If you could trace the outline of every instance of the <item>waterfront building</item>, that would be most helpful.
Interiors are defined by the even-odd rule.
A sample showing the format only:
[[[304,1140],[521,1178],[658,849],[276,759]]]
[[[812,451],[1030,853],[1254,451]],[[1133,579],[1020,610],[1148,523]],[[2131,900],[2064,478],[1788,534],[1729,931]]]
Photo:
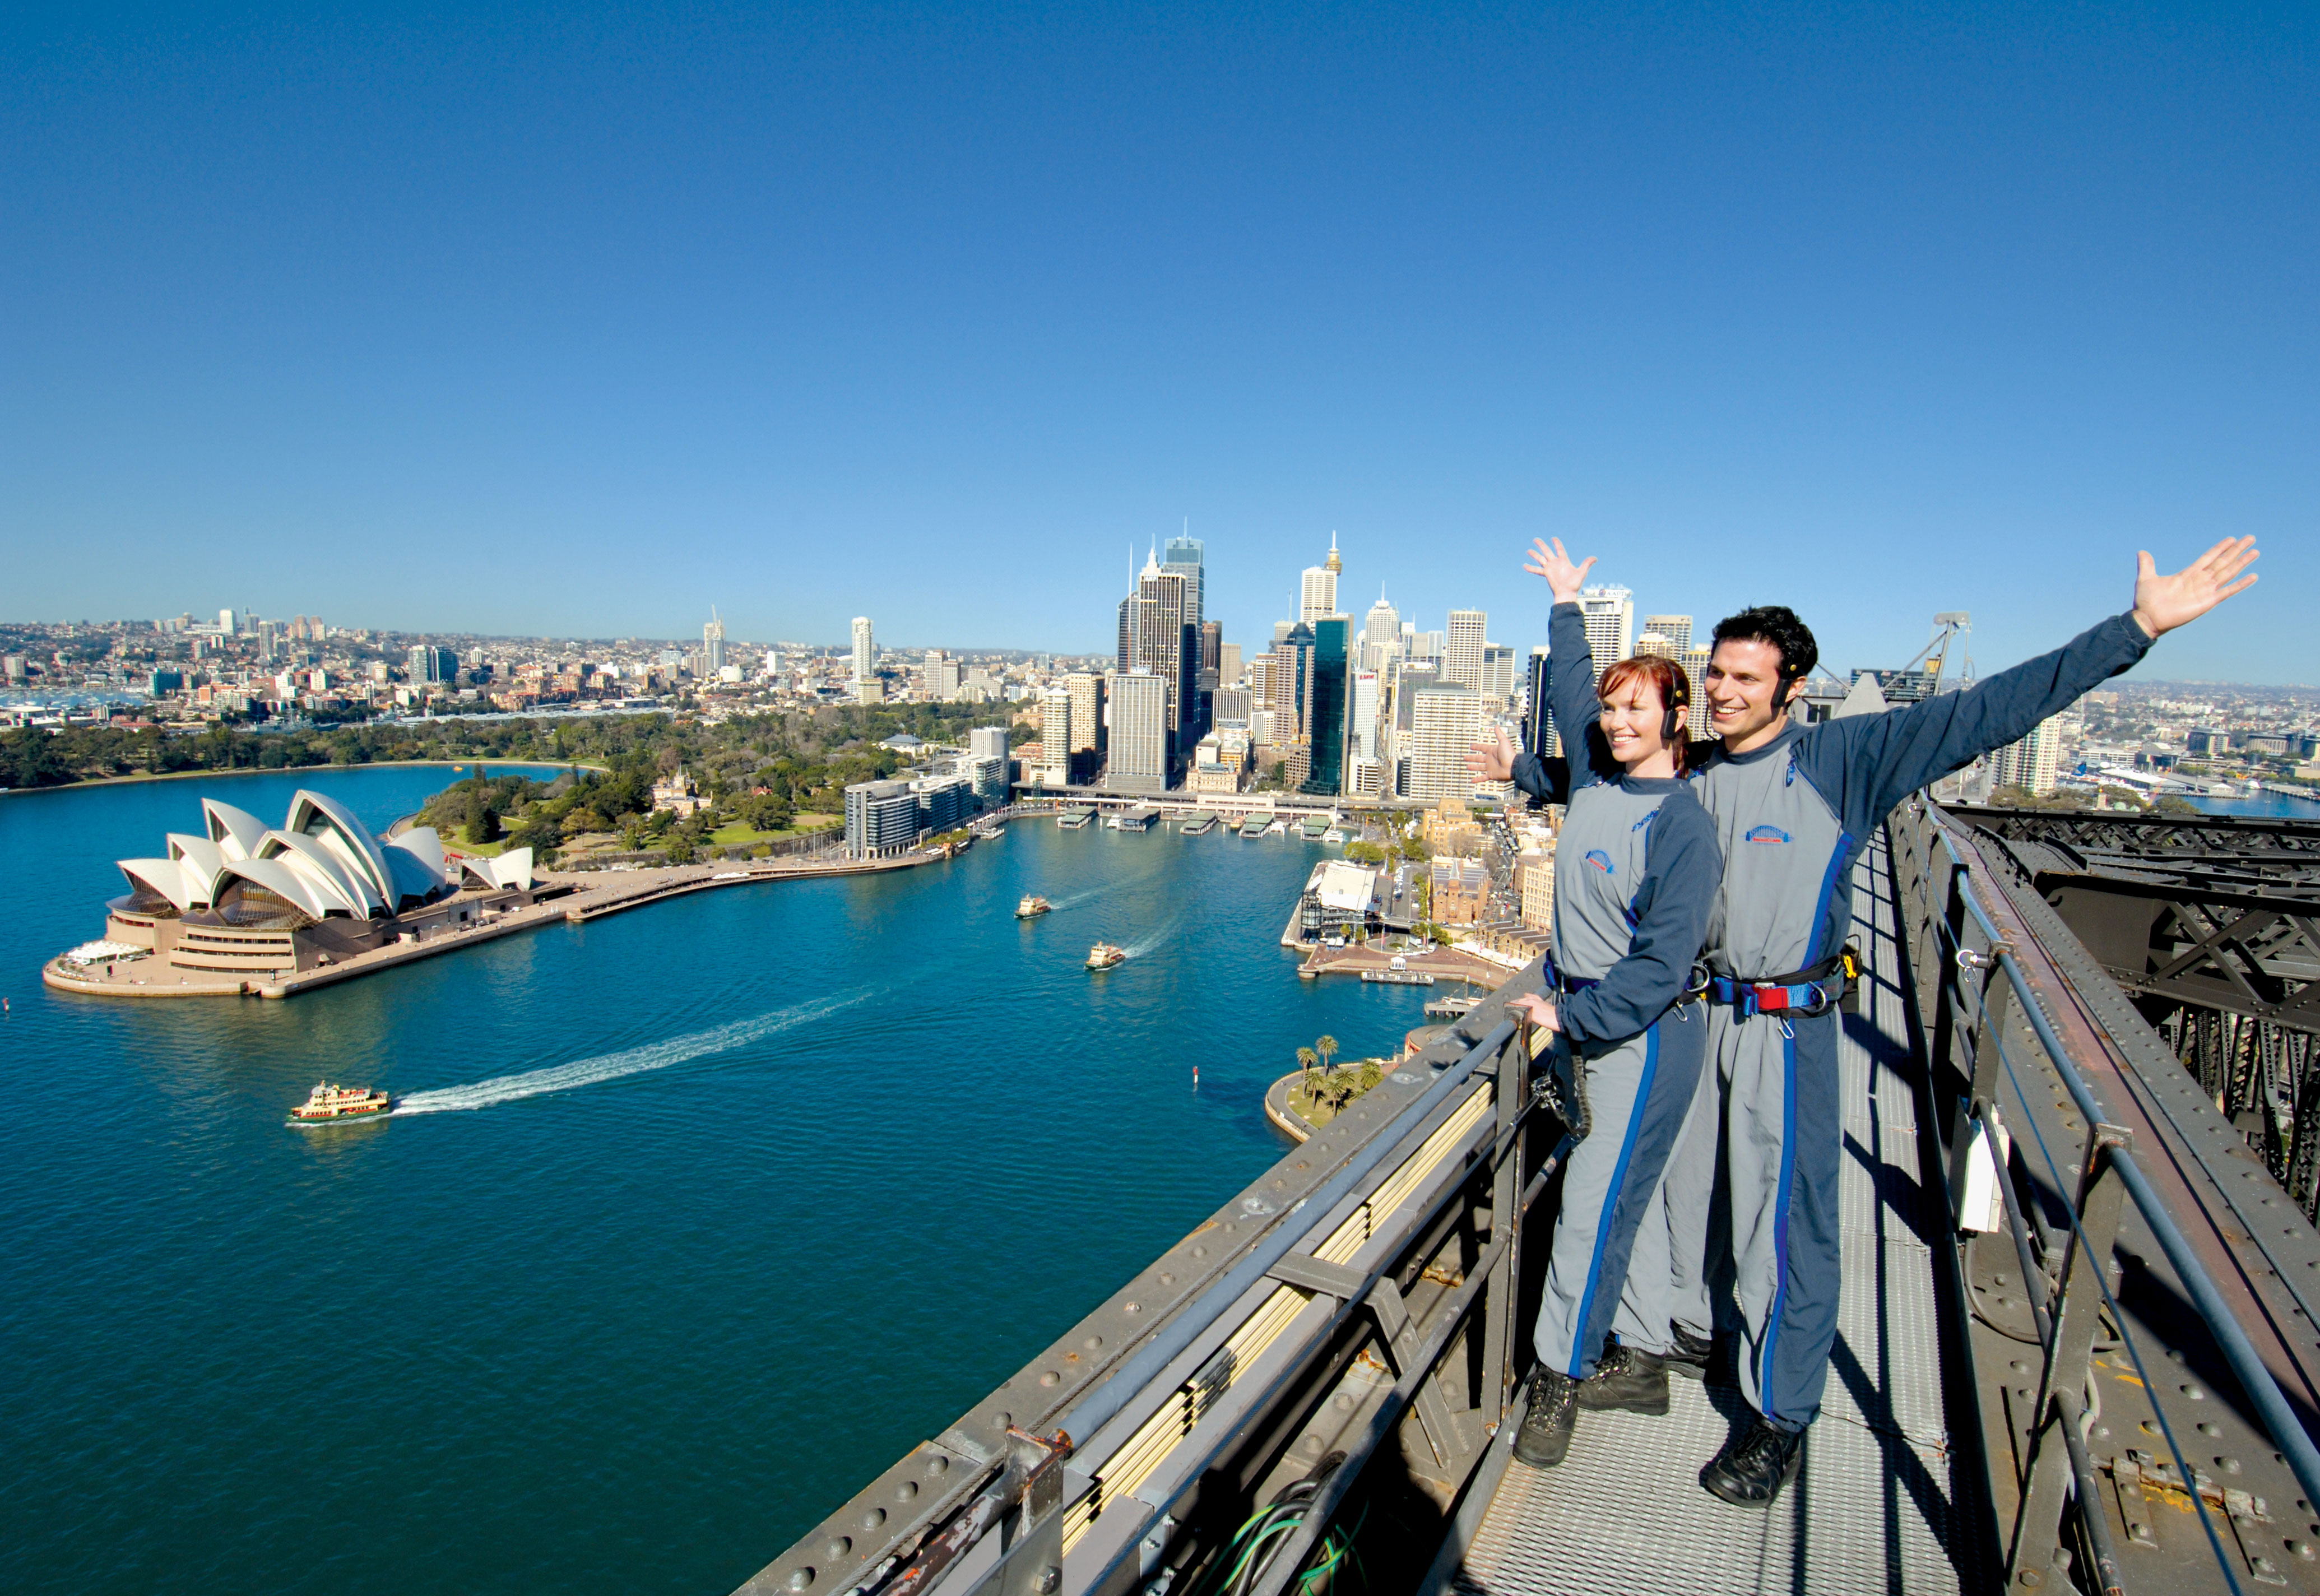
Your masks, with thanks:
[[[951,830],[965,823],[974,812],[976,799],[971,781],[964,776],[956,774],[921,778],[909,784],[917,808],[916,827],[920,833],[938,833]]]
[[[704,624],[702,652],[705,676],[713,678],[720,676],[726,667],[725,648],[725,628],[713,609],[711,621]]]
[[[852,678],[857,684],[872,681],[875,676],[875,654],[872,620],[865,616],[856,616],[851,621],[852,645]]]
[[[1185,581],[1183,608],[1185,623],[1200,629],[1204,623],[1204,541],[1183,535],[1169,541],[1160,569],[1182,576]]]
[[[1161,678],[1142,670],[1110,673],[1106,684],[1110,716],[1106,785],[1115,791],[1159,793],[1167,790],[1169,757],[1166,683]]]
[[[1176,759],[1201,730],[1196,700],[1190,696],[1197,692],[1198,631],[1185,621],[1187,580],[1182,573],[1164,569],[1149,556],[1137,588],[1128,670],[1146,672],[1164,683],[1168,757]]]
[[[1631,590],[1621,586],[1606,586],[1582,588],[1580,601],[1597,682],[1610,665],[1631,657],[1634,613]]]
[[[977,759],[994,757],[1003,759],[1008,757],[1009,729],[1004,726],[983,726],[970,729],[968,736],[968,750],[971,757]]]
[[[1483,651],[1486,646],[1487,612],[1480,610],[1451,610],[1448,614],[1446,639],[1441,657],[1443,679],[1479,690],[1482,688],[1482,669]]]
[[[849,784],[845,790],[846,846],[848,856],[858,858],[886,857],[904,852],[915,842],[920,830],[920,804],[909,781],[887,780]]]
[[[1048,785],[1067,785],[1071,780],[1071,752],[1074,721],[1072,694],[1067,686],[1059,683],[1047,686],[1041,694],[1041,723],[1042,759],[1036,772],[1027,766],[1026,776]]]
[[[1071,699],[1071,733],[1068,767],[1072,784],[1086,784],[1095,780],[1101,765],[1104,744],[1103,677],[1096,673],[1069,672],[1061,680]]]
[[[1647,633],[1656,633],[1667,639],[1671,649],[1666,657],[1681,662],[1692,646],[1693,616],[1686,614],[1660,614],[1645,616],[1643,621],[1643,630]]]
[[[1473,796],[1473,785],[1464,761],[1484,722],[1482,697],[1470,687],[1445,684],[1418,687],[1411,695],[1406,796],[1428,803],[1449,797],[1464,801]]]
[[[171,972],[202,984],[239,975],[262,975],[309,969],[448,926],[479,923],[485,912],[531,902],[531,849],[512,849],[494,859],[450,857],[432,828],[415,828],[390,839],[376,839],[344,805],[317,792],[303,789],[293,796],[284,825],[272,829],[244,811],[214,800],[202,800],[203,831],[168,835],[165,857],[118,861],[131,892],[109,903],[105,941],[122,949],[112,960],[156,960]]]

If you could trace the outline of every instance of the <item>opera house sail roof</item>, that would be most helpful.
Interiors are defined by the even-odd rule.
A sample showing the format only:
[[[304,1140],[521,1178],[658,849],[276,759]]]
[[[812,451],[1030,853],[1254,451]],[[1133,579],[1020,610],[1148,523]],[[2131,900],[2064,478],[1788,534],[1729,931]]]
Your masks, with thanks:
[[[295,927],[336,918],[371,920],[393,918],[470,886],[488,891],[528,888],[531,884],[531,849],[517,848],[494,858],[461,857],[454,864],[432,828],[417,828],[383,840],[371,833],[343,804],[320,793],[301,789],[294,797],[283,826],[270,829],[249,812],[213,799],[203,799],[204,833],[168,835],[166,857],[118,861],[131,886],[132,909],[159,916],[198,916],[229,925]]]

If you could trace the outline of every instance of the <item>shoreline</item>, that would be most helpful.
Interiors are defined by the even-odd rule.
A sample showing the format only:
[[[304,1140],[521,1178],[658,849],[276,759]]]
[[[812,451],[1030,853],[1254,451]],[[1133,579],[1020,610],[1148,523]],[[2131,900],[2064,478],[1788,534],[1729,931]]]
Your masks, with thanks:
[[[392,944],[353,956],[339,963],[298,972],[253,972],[245,977],[194,983],[181,975],[175,986],[67,973],[59,955],[41,966],[41,981],[51,989],[84,996],[141,1001],[246,997],[276,1000],[560,921],[577,927],[607,915],[701,891],[776,881],[879,874],[936,863],[949,856],[938,851],[884,859],[791,864],[762,863],[757,868],[718,870],[702,865],[621,874],[622,880],[581,884],[564,873],[545,876],[541,884],[565,890],[494,920],[412,943]]]
[[[306,772],[345,772],[367,768],[430,767],[455,768],[475,764],[559,770],[570,769],[575,763],[583,768],[606,772],[610,766],[589,761],[561,762],[483,757],[455,760],[421,759],[367,761],[349,765],[334,764],[238,768],[225,770],[205,769],[80,779],[57,785],[0,789],[0,798],[63,793],[93,787],[195,779],[221,779],[240,776],[298,775]]]

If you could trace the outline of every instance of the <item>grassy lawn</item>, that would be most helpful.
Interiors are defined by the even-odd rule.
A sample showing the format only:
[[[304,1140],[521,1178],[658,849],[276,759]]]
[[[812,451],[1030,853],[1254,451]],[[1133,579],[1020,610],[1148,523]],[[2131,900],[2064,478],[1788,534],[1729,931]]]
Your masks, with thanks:
[[[1316,1070],[1314,1076],[1316,1091],[1310,1094],[1301,1082],[1291,1084],[1287,1093],[1287,1106],[1293,1115],[1318,1128],[1328,1125],[1342,1109],[1337,1100],[1340,1093],[1345,1093],[1343,1107],[1350,1107],[1360,1100],[1366,1089],[1361,1084],[1365,1066],[1374,1065],[1379,1071],[1375,1080],[1382,1080],[1388,1067],[1384,1060],[1357,1060],[1340,1063],[1331,1076]]]
[[[744,822],[735,822],[711,831],[707,839],[711,844],[720,847],[745,845],[781,840],[843,825],[843,817],[803,813],[795,817],[793,829],[765,831],[756,830]]]
[[[496,857],[506,850],[512,844],[505,839],[485,843],[470,843],[464,840],[455,832],[442,839],[447,849],[488,857]]]

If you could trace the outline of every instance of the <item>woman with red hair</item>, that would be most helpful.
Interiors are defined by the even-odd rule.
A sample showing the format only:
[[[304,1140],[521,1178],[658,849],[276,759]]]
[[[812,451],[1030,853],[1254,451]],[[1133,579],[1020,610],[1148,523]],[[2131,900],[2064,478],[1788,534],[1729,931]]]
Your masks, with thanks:
[[[1469,771],[1569,806],[1556,848],[1551,995],[1528,995],[1514,1003],[1553,1035],[1552,1064],[1578,1144],[1569,1157],[1535,1339],[1538,1360],[1514,1455],[1533,1466],[1555,1466],[1569,1449],[1578,1409],[1668,1411],[1669,1238],[1655,1194],[1700,1078],[1707,1029],[1694,977],[1723,866],[1714,826],[1681,776],[1690,683],[1678,664],[1642,656],[1613,664],[1596,685],[1581,674],[1553,685],[1554,718],[1570,757],[1567,772],[1517,750],[1503,730],[1468,755]]]

